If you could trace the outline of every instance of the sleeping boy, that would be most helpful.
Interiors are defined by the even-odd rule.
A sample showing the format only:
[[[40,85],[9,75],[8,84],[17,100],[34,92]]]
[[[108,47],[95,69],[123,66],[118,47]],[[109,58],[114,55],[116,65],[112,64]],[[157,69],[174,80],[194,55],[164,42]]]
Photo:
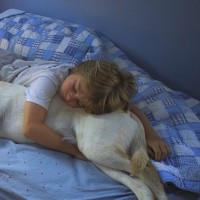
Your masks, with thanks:
[[[108,113],[118,109],[126,111],[129,109],[140,119],[144,127],[149,153],[152,158],[158,161],[164,159],[169,153],[169,148],[166,142],[159,137],[142,111],[134,105],[130,105],[130,100],[136,91],[136,86],[133,75],[131,73],[120,70],[115,62],[104,60],[90,60],[83,62],[72,68],[64,64],[60,64],[52,62],[41,63],[25,61],[18,59],[11,64],[3,66],[0,72],[0,76],[3,81],[24,85],[26,88],[26,102],[24,116],[24,124],[23,131],[25,136],[33,140],[37,143],[48,148],[73,155],[77,158],[85,160],[85,158],[76,145],[70,143],[62,139],[63,138],[44,123],[50,103],[57,92],[63,101],[72,108],[82,107],[87,113],[98,114]]]

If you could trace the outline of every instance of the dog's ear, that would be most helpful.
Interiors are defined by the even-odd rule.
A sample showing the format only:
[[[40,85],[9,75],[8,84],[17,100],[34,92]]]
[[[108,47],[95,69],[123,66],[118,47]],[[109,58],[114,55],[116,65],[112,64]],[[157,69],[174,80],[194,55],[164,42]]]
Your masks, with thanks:
[[[136,151],[131,159],[131,176],[134,176],[142,171],[143,171],[147,164],[149,160],[148,154],[147,153],[144,148],[141,148]]]

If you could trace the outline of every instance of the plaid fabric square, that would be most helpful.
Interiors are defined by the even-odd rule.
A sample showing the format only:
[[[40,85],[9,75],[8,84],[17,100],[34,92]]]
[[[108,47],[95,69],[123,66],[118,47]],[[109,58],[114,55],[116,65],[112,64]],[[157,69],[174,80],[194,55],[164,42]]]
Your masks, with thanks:
[[[172,107],[177,106],[173,99],[171,98],[163,98],[162,100],[163,104],[167,107]]]
[[[184,114],[182,113],[179,114],[171,116],[171,121],[174,127],[175,126],[181,125],[187,123],[188,123],[188,122]]]
[[[15,28],[19,30],[22,28],[22,24],[16,23],[12,26]]]
[[[38,49],[38,50],[35,55],[35,58],[41,58],[42,60],[44,53],[45,55],[46,50],[42,49]]]
[[[10,40],[13,36],[13,34],[9,32],[6,32],[4,36],[4,39]]]
[[[64,53],[59,52],[56,52],[54,51],[51,57],[51,60],[60,61],[63,54]]]
[[[33,49],[35,46],[35,48],[39,48],[40,44],[42,43],[39,41],[34,40],[32,44]]]
[[[18,40],[17,44],[25,45],[27,40],[27,38],[22,38],[22,37]]]
[[[63,36],[57,35],[48,35],[46,39],[43,41],[51,43],[55,43],[59,44],[63,39]]]

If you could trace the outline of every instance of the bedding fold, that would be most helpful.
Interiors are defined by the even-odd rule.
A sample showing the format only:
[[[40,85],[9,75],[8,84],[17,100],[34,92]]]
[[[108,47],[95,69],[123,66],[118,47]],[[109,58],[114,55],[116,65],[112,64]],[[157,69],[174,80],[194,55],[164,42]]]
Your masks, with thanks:
[[[7,10],[2,13],[0,13],[0,20],[2,20],[2,19],[17,15],[23,14],[26,12],[18,9],[10,9],[8,10]]]

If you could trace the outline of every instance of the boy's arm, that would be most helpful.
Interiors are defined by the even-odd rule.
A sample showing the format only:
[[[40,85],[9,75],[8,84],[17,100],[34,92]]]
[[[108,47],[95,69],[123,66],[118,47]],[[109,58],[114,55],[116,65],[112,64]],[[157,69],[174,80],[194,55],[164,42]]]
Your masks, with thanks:
[[[80,159],[84,160],[86,159],[80,151],[78,150],[77,146],[70,143],[66,141],[62,140],[62,137],[47,126],[44,123],[45,118],[47,113],[46,109],[34,103],[30,102],[26,102],[24,116],[24,135],[29,138],[33,140],[37,143],[50,149],[70,154]]]
[[[139,118],[142,123],[144,127],[146,140],[147,142],[148,152],[152,158],[156,160],[157,161],[163,160],[170,152],[170,150],[168,144],[161,138],[158,135],[152,126],[148,119],[145,115],[140,109],[133,105],[131,105],[130,110],[132,112]]]

